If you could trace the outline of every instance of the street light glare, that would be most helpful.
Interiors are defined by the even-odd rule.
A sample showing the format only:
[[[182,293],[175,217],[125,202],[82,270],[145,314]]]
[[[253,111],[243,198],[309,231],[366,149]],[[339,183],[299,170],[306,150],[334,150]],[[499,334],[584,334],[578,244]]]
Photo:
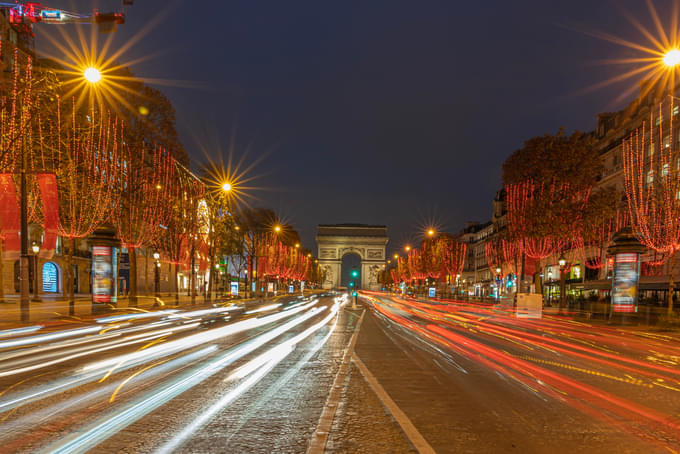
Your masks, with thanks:
[[[93,67],[88,67],[84,72],[84,76],[87,81],[91,83],[96,83],[100,81],[101,79],[101,74],[99,70]]]
[[[427,232],[428,236],[433,236],[435,233],[434,229],[430,228]]]
[[[224,192],[228,192],[231,191],[232,187],[232,185],[228,182],[224,182],[221,187]]]
[[[274,229],[276,232],[280,232],[281,231],[281,227],[278,225],[274,227]]]
[[[664,55],[663,60],[664,65],[670,68],[677,66],[680,62],[680,49],[671,49]]]

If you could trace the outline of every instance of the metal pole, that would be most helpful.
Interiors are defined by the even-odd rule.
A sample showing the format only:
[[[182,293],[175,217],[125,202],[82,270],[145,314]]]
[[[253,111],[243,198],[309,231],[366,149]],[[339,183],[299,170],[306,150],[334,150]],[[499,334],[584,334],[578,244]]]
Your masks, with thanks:
[[[21,244],[20,267],[20,300],[21,322],[29,322],[30,316],[29,266],[28,243],[27,201],[26,174],[26,157],[24,152],[21,163],[20,184],[20,236]]]
[[[33,281],[34,289],[34,294],[33,301],[38,302],[42,301],[39,295],[38,284],[38,258],[37,254],[33,254],[34,262],[34,277]]]
[[[160,292],[160,262],[155,260],[154,265],[154,284],[155,296],[159,298]]]

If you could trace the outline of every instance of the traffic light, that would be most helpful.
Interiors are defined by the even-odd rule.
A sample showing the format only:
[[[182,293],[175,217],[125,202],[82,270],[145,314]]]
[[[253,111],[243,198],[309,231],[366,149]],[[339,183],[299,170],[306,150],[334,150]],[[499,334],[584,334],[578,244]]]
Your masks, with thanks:
[[[356,297],[357,296],[357,292],[355,291],[353,291],[352,294],[353,297]]]
[[[351,277],[354,278],[358,277],[359,273],[357,270],[352,270],[351,273]]]
[[[353,287],[354,286],[354,282],[353,281],[349,283],[350,287]]]

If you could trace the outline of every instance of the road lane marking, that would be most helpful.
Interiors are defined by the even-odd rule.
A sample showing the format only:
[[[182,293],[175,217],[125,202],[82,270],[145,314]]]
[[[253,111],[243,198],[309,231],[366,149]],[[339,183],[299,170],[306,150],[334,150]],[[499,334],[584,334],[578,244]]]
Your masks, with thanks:
[[[390,397],[374,376],[357,355],[352,353],[352,360],[358,368],[366,381],[380,400],[385,408],[390,412],[401,428],[413,446],[417,449],[419,453],[426,454],[435,453],[435,451],[424,438],[405,414]]]
[[[336,375],[327,400],[314,433],[311,440],[306,454],[320,454],[324,453],[328,437],[341,395],[341,392],[344,387],[341,385],[345,380],[349,368],[350,362],[366,310],[364,310],[361,315],[356,325],[351,339],[345,351],[340,368]]]

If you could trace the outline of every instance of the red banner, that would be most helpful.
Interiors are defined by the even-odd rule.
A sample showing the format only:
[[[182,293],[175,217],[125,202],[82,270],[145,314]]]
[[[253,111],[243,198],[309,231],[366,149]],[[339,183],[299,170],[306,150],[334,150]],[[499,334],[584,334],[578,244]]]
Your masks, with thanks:
[[[15,260],[19,258],[20,254],[20,229],[19,206],[15,185],[11,174],[3,173],[0,176],[0,235],[3,241],[3,246],[2,257],[6,260]]]
[[[50,259],[53,257],[56,247],[59,217],[58,193],[57,188],[56,175],[52,173],[39,173],[36,176],[41,195],[44,221],[44,229],[43,242],[39,253],[39,257],[45,259]]]

